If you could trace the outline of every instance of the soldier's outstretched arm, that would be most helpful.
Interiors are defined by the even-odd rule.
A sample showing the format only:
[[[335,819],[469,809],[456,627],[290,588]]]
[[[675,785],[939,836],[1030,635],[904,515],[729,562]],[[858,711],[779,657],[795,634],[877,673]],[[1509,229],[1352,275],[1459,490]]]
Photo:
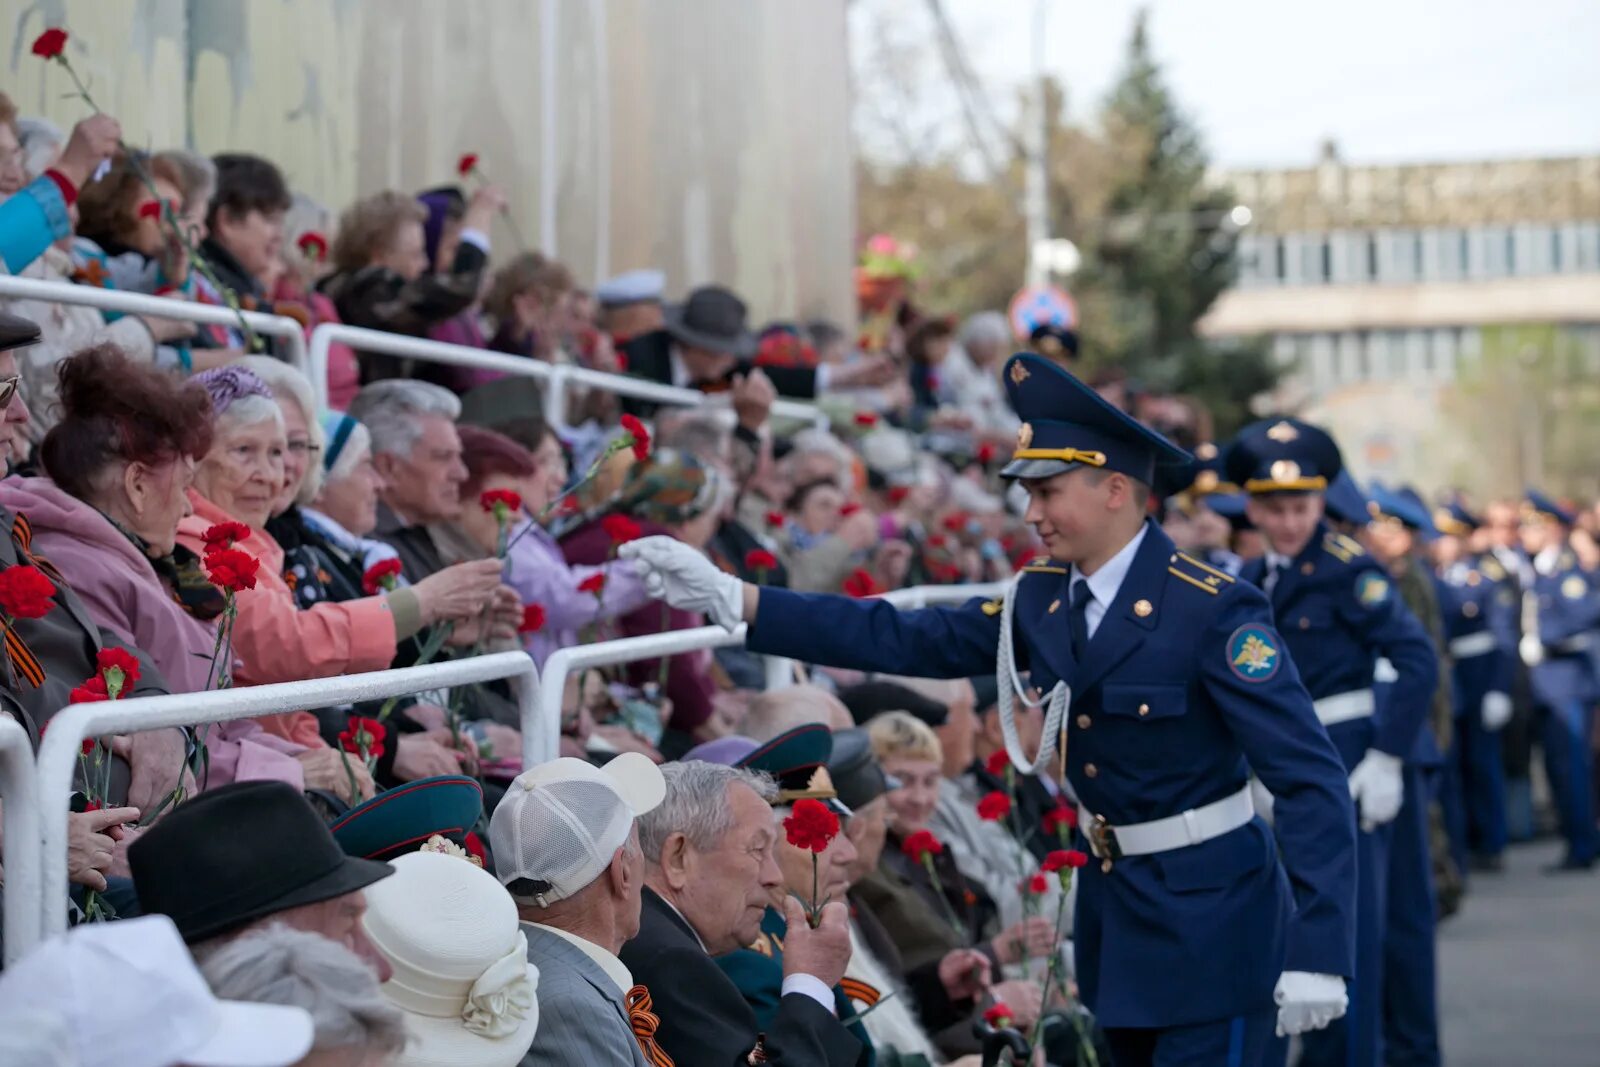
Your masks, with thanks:
[[[1200,677],[1256,774],[1274,797],[1274,822],[1282,859],[1295,895],[1296,910],[1289,929],[1285,969],[1350,977],[1353,972],[1352,944],[1355,925],[1355,817],[1342,760],[1316,715],[1285,644],[1272,626],[1271,610],[1264,596],[1256,587],[1240,583],[1227,587],[1207,634]]]
[[[1392,663],[1398,677],[1377,719],[1373,748],[1402,760],[1408,757],[1430,709],[1438,679],[1438,658],[1435,646],[1421,622],[1406,606],[1378,564],[1366,557],[1370,564],[1355,570],[1352,586],[1337,609],[1369,646]]]
[[[1000,629],[999,618],[978,599],[958,608],[933,608],[904,612],[883,601],[854,599],[840,595],[808,594],[754,586],[718,569],[701,552],[669,537],[649,537],[623,545],[618,554],[637,563],[649,594],[684,610],[700,611],[731,632],[742,621],[750,623],[749,649],[839,667],[927,677],[961,677],[993,671]]]

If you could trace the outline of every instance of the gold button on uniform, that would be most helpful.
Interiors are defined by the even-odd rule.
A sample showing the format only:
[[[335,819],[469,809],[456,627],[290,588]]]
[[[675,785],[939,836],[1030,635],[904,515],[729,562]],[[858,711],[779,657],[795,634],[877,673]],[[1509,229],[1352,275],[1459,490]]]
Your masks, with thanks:
[[[1098,773],[1097,767],[1093,763],[1089,763],[1084,766],[1084,774],[1091,779],[1097,777]]]
[[[1113,864],[1110,859],[1104,859],[1101,864],[1101,869],[1103,873],[1108,873],[1112,870]]]
[[[1141,704],[1138,709],[1138,713],[1141,717],[1149,715],[1150,709],[1148,704]]]
[[[1057,612],[1061,604],[1061,600],[1057,599],[1048,606],[1048,613],[1053,613]]]
[[[1302,565],[1301,572],[1304,575],[1310,576],[1314,573],[1315,567],[1312,562],[1307,562]]]
[[[1086,714],[1081,714],[1076,718],[1076,723],[1079,729],[1089,729],[1092,719]]]
[[[1299,621],[1299,629],[1306,630],[1310,628],[1310,621],[1308,617],[1302,617]]]
[[[1462,612],[1465,617],[1472,618],[1478,614],[1479,610],[1478,605],[1472,601],[1466,601],[1462,607]]]

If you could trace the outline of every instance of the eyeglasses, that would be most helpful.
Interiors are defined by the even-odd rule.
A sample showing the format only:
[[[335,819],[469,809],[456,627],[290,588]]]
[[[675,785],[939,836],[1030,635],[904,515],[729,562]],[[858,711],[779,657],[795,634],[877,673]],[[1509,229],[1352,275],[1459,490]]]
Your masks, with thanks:
[[[322,447],[307,441],[289,441],[287,445],[287,451],[295,455],[310,456],[316,456],[322,451]]]
[[[0,412],[5,409],[15,395],[19,385],[20,375],[13,375],[5,378],[0,378]]]

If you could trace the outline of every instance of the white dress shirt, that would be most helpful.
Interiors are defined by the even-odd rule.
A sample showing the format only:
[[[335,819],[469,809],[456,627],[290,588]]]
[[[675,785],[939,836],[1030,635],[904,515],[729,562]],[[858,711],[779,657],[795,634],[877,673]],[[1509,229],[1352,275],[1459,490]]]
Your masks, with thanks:
[[[527,922],[526,925],[533,926],[558,936],[576,947],[592,960],[617,986],[620,992],[625,995],[634,987],[634,982],[631,973],[618,957],[600,945],[562,929],[544,924]]]
[[[1143,524],[1134,538],[1092,575],[1085,577],[1074,564],[1069,588],[1075,588],[1079,582],[1087,582],[1092,597],[1085,606],[1086,632],[1089,638],[1093,637],[1109,606],[1114,600],[1148,531],[1148,524]]]
[[[1292,558],[1269,550],[1265,555],[1266,571],[1263,581],[1263,591],[1270,598],[1279,578],[1292,565]]]

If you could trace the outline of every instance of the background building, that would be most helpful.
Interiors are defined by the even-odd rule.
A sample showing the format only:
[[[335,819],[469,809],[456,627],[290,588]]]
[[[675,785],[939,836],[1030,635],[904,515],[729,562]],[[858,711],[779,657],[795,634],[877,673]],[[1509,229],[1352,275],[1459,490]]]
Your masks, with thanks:
[[[1316,166],[1282,170],[1234,170],[1217,175],[1254,214],[1241,242],[1240,277],[1199,325],[1212,338],[1267,336],[1285,374],[1272,406],[1297,408],[1339,431],[1358,475],[1463,485],[1487,493],[1513,492],[1524,482],[1551,484],[1564,491],[1592,493],[1598,486],[1593,461],[1600,441],[1600,157],[1371,166],[1347,165],[1328,144]]]

